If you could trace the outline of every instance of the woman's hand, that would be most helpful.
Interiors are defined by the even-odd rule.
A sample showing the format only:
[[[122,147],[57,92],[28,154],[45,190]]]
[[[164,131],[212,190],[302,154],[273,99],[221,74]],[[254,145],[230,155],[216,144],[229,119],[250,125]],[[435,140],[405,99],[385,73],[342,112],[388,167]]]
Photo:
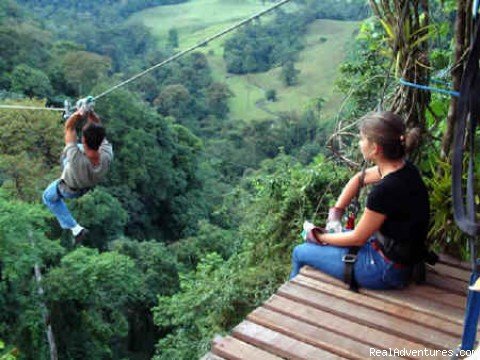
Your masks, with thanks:
[[[340,233],[327,234],[316,234],[316,238],[319,242],[337,246],[362,246],[374,233],[380,229],[386,218],[386,215],[370,210],[366,208],[356,227],[353,231]]]

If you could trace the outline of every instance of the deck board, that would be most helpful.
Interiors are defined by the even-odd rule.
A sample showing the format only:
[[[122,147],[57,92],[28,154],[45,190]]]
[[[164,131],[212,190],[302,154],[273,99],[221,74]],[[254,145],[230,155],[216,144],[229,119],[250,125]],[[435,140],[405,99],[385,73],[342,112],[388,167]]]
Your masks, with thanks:
[[[460,268],[453,267],[443,263],[439,263],[434,266],[434,271],[447,277],[463,281],[468,282],[470,278],[470,271]]]
[[[265,326],[309,344],[337,354],[344,357],[351,359],[367,358],[369,355],[369,346],[353,339],[341,335],[337,333],[326,331],[322,328],[308,324],[288,316],[270,310],[263,307],[255,309],[248,317],[248,320],[256,323]]]
[[[199,360],[227,360],[214,354],[210,352],[208,353]]]
[[[312,268],[304,267],[299,275],[284,284],[260,307],[251,312],[246,319],[232,330],[232,334],[214,342],[210,353],[205,355],[204,360],[257,359],[261,360],[288,359],[300,360],[329,359],[363,359],[372,357],[372,351],[387,351],[391,349],[407,349],[404,353],[388,353],[384,358],[393,359],[397,358],[418,359],[425,358],[423,351],[430,351],[428,358],[449,359],[439,351],[453,349],[459,344],[463,330],[463,320],[469,276],[469,264],[441,255],[440,262],[433,268],[428,268],[426,284],[412,284],[401,290],[377,291],[361,289],[358,293],[349,291],[342,282]]]
[[[224,358],[230,360],[249,360],[254,359],[275,360],[279,360],[283,358],[281,358],[261,349],[236,339],[229,336],[224,338],[219,342],[215,343],[213,347],[213,354]]]
[[[447,290],[454,294],[465,296],[468,290],[468,283],[464,281],[456,279],[447,278],[435,272],[428,272],[427,283],[435,287]]]
[[[250,321],[244,321],[233,329],[232,335],[237,338],[243,341],[251,344],[268,351],[283,358],[298,360],[307,359],[318,359],[333,360],[344,359],[343,357],[295,339]]]
[[[415,309],[422,312],[462,325],[463,317],[463,309],[449,306],[429,300],[424,297],[413,294],[410,288],[417,286],[418,285],[412,285],[400,291],[396,290],[374,290],[360,289],[361,294],[366,295],[370,298],[374,298],[381,299],[390,303],[395,303],[403,306],[406,308]],[[337,286],[340,288],[344,287],[343,282],[311,268],[305,267],[301,273],[314,278]]]
[[[313,290],[308,289],[302,286],[293,283],[289,283],[282,286],[277,293],[298,302],[307,304],[323,310],[335,313],[347,319],[403,337],[412,341],[421,343],[428,347],[439,349],[448,349],[456,345],[457,339],[453,336],[444,333],[403,319],[392,314],[388,314],[345,300]]]
[[[424,345],[407,340],[384,331],[380,331],[374,328],[345,319],[340,316],[308,306],[304,305],[278,295],[274,295],[264,306],[264,307],[295,318],[303,322],[321,327],[329,331],[335,332],[356,340],[378,349],[385,349],[399,347],[418,350],[425,349]]]

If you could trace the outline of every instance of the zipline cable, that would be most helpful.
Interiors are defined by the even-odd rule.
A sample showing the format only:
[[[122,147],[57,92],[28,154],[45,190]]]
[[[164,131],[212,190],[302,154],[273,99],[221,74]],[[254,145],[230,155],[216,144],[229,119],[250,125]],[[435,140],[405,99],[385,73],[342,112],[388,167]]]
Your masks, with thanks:
[[[0,108],[6,109],[19,110],[39,110],[58,111],[65,111],[65,109],[63,108],[43,107],[30,106],[12,105],[0,105]]]
[[[100,99],[102,97],[121,87],[158,68],[167,64],[200,47],[206,46],[210,42],[232,31],[265,14],[270,12],[275,9],[291,1],[292,0],[281,0],[270,7],[259,12],[227,28],[207,38],[188,48],[149,68],[114,86],[100,94],[94,97],[94,100]]]
[[[261,11],[221,31],[174,55],[161,62],[156,64],[145,70],[121,82],[98,95],[94,97],[94,101],[103,97],[117,89],[124,86],[150,72],[175,60],[191,52],[200,47],[206,46],[210,42],[244,25],[255,19],[260,17],[270,12],[291,1],[292,0],[281,0],[268,8]],[[65,111],[65,108],[49,108],[8,105],[0,105],[0,109],[25,110],[40,110],[61,111]]]

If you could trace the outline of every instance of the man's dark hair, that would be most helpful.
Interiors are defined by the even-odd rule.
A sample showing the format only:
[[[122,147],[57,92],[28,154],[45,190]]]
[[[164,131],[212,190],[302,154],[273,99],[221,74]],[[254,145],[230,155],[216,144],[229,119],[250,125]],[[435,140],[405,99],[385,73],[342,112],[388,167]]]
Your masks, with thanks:
[[[85,142],[88,147],[93,150],[98,150],[102,142],[106,136],[106,130],[101,124],[91,123],[84,127],[83,132],[83,137],[85,138]]]

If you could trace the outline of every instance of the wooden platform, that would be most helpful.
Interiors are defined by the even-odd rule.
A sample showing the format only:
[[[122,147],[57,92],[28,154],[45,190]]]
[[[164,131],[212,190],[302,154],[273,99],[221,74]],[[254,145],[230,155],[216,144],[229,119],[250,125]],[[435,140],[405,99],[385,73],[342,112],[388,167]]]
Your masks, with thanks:
[[[271,298],[248,315],[247,319],[233,329],[231,335],[213,340],[212,351],[203,357],[204,360],[239,359],[251,360],[288,359],[379,359],[383,358],[394,359],[402,358],[415,359],[448,359],[446,352],[442,355],[441,350],[453,350],[460,343],[468,282],[470,271],[468,265],[442,256],[440,262],[428,271],[426,285],[412,285],[402,290],[374,291],[361,289],[359,293],[348,291],[343,283],[311,268],[305,267],[297,277],[281,286]],[[403,350],[403,353],[394,353],[394,349]],[[373,350],[378,356],[373,357]]]

